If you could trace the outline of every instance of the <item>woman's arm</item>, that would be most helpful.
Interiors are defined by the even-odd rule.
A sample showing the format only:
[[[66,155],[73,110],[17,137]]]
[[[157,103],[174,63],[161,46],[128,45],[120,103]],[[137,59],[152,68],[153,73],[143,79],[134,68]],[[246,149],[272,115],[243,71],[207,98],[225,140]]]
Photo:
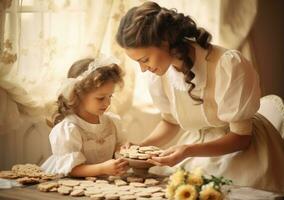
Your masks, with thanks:
[[[187,157],[197,157],[195,156],[202,157],[207,157],[220,156],[225,154],[232,153],[238,151],[244,150],[250,145],[251,139],[251,135],[239,135],[231,132],[219,139],[209,142],[198,144],[196,144],[188,145],[186,156],[187,154]]]
[[[219,139],[209,142],[197,144],[191,144],[183,145],[172,147],[167,150],[159,157],[152,157],[149,161],[157,165],[166,165],[173,166],[180,162],[188,157],[210,157],[219,156],[230,153],[243,150],[247,148],[250,144],[251,140],[251,135],[240,135],[233,133],[228,133],[228,134]]]
[[[151,134],[138,145],[143,146],[148,146],[152,145],[153,146],[161,146],[168,143],[169,141],[177,135],[180,129],[180,126],[175,124],[170,123],[164,120],[161,120]]]

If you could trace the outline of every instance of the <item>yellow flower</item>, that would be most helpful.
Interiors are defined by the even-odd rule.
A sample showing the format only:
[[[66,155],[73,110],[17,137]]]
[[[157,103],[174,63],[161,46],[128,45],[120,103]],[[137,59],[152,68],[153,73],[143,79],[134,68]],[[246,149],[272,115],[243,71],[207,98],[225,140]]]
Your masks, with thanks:
[[[193,174],[198,176],[202,176],[203,172],[202,168],[198,167],[194,169],[190,172]]]
[[[177,170],[174,174],[173,173],[170,179],[171,180],[171,184],[175,186],[176,187],[180,184],[184,182],[185,176],[185,172],[182,170],[181,169]]]
[[[223,196],[222,193],[216,190],[211,186],[207,187],[205,187],[200,193],[200,200],[223,200]]]
[[[198,194],[194,186],[190,185],[182,185],[178,187],[175,192],[175,200],[196,200],[198,196]]]
[[[174,199],[175,191],[176,187],[174,185],[170,184],[168,186],[167,184],[166,193],[166,197],[169,199]]]
[[[203,183],[203,179],[201,175],[191,174],[189,174],[187,179],[187,183],[193,185],[197,186],[201,186]]]

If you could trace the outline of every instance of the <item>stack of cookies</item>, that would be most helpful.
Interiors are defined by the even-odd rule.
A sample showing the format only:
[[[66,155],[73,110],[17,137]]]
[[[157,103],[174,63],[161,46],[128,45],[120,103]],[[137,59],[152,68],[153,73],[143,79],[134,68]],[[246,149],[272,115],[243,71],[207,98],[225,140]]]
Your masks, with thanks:
[[[142,160],[146,160],[150,158],[152,156],[160,156],[163,152],[164,151],[159,148],[154,146],[145,146],[141,147],[136,145],[132,145],[127,149],[121,149],[120,152],[121,155],[126,158]]]
[[[127,177],[111,176],[106,179],[97,179],[94,177],[89,177],[85,180],[71,179],[63,179],[56,182],[50,182],[42,183],[38,185],[38,190],[45,192],[57,192],[63,195],[68,195],[76,197],[83,196],[89,197],[94,200],[97,199],[128,200],[143,199],[161,200],[165,199],[165,186],[162,181],[160,181],[154,178],[149,178],[145,179],[140,177],[129,176]]]
[[[17,179],[17,183],[18,182],[24,185],[35,184],[49,180],[52,180],[59,177],[57,176],[52,174],[48,174],[42,171],[40,167],[34,164],[17,164],[19,165],[14,165],[11,170],[12,171],[0,171],[0,178],[13,179]]]

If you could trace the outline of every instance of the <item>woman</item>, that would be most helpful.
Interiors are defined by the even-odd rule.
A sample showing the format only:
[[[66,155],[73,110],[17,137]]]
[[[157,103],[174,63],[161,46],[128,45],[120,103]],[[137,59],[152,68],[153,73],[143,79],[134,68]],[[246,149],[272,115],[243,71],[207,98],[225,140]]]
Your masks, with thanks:
[[[153,157],[151,161],[157,165],[166,165],[173,166],[183,161],[181,165],[189,170],[196,167],[201,167],[210,174],[221,175],[233,180],[234,184],[255,187],[261,189],[279,192],[284,192],[284,143],[279,133],[264,117],[257,113],[260,103],[260,89],[258,76],[251,63],[247,60],[236,50],[230,50],[210,44],[211,35],[202,28],[198,28],[191,18],[175,11],[164,8],[153,2],[146,2],[140,6],[130,9],[121,20],[116,37],[118,43],[130,58],[137,61],[140,65],[142,72],[148,71],[152,72],[149,76],[149,88],[154,104],[161,110],[162,119],[154,130],[140,145],[153,145],[160,146],[169,142],[178,132],[181,128],[187,131],[183,138],[184,144],[169,148],[161,157]]]

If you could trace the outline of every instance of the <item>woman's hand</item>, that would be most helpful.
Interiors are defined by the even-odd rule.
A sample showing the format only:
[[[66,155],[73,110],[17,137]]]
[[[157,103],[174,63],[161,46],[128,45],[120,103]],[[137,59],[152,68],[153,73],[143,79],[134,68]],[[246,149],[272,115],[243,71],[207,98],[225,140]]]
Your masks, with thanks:
[[[147,161],[155,165],[162,166],[162,165],[173,166],[177,164],[186,158],[189,147],[188,145],[178,145],[180,146],[175,146],[171,147],[164,152],[158,157],[153,157]]]
[[[121,175],[125,173],[128,169],[128,161],[122,158],[120,158],[116,160],[114,159],[109,160],[102,163],[102,168],[103,174],[110,175]]]

